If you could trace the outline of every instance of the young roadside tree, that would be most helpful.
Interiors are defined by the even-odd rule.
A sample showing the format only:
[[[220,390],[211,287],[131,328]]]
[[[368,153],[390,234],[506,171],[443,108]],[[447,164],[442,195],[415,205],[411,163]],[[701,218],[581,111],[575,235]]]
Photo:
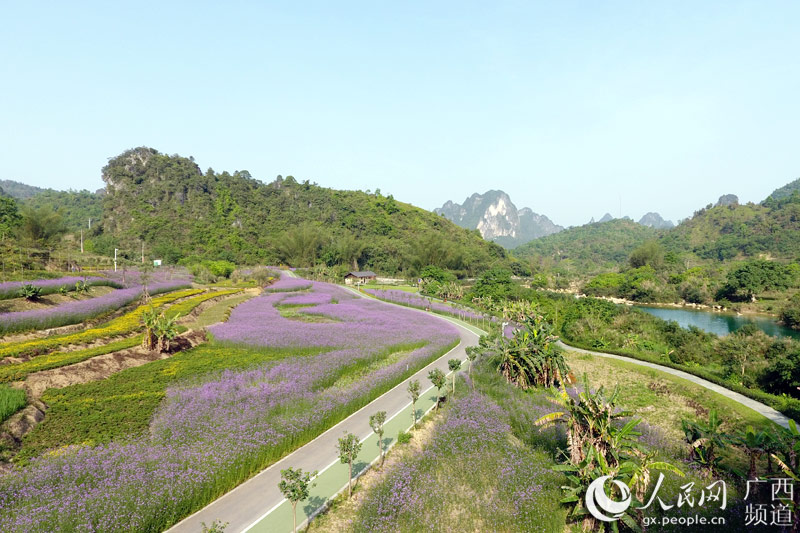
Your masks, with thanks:
[[[461,361],[458,359],[450,359],[448,362],[448,366],[452,374],[452,393],[454,398],[455,390],[455,383],[458,370],[461,368]]]
[[[353,433],[348,433],[343,437],[339,438],[337,448],[339,455],[340,462],[343,464],[348,464],[349,468],[348,495],[348,499],[352,494],[353,463],[361,449],[362,445],[357,437]]]
[[[370,416],[369,423],[374,432],[378,437],[378,444],[381,461],[381,466],[383,465],[385,458],[385,453],[383,441],[384,429],[384,424],[386,421],[387,415],[386,411],[380,411]]]
[[[466,353],[469,364],[468,371],[468,375],[471,376],[471,371],[473,363],[478,357],[480,351],[479,347],[476,346],[466,347]]]
[[[419,398],[421,392],[421,388],[420,384],[418,380],[411,380],[408,385],[408,389],[409,396],[412,402],[412,411],[413,425],[414,429],[417,429],[417,419],[418,421],[416,406],[415,408],[416,402]]]
[[[309,497],[310,488],[316,485],[311,483],[311,479],[317,475],[317,471],[304,473],[301,468],[296,469],[290,468],[281,471],[281,480],[279,483],[279,489],[286,499],[291,503],[293,512],[293,532],[296,533],[297,529],[296,520],[296,509],[297,503],[306,499]]]
[[[445,375],[439,368],[429,371],[428,378],[437,389],[437,396],[436,409],[438,412],[439,401],[441,394],[441,389],[446,385],[446,379]]]

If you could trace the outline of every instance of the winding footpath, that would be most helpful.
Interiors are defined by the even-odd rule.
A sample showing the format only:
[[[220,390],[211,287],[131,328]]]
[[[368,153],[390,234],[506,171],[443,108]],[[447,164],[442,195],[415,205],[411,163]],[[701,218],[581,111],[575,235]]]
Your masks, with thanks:
[[[410,400],[406,389],[408,381],[416,379],[424,386],[429,385],[428,372],[436,367],[449,375],[448,360],[457,358],[466,363],[466,347],[478,345],[479,330],[459,320],[415,309],[411,310],[425,314],[435,320],[446,320],[457,327],[460,339],[457,346],[387,392],[320,435],[168,530],[174,533],[196,533],[216,520],[227,524],[227,533],[252,532],[286,532],[292,529],[291,506],[278,489],[281,470],[290,467],[319,472],[310,498],[297,506],[298,527],[323,509],[328,499],[346,489],[348,477],[347,466],[339,463],[336,447],[339,438],[346,433],[354,433],[364,444],[354,467],[354,475],[362,473],[378,458],[378,441],[369,424],[369,416],[378,411],[386,411],[389,417],[385,426],[384,447],[392,446],[399,431],[406,431],[411,427],[413,419]],[[416,405],[418,414],[423,414],[433,407],[437,395],[433,386],[424,389]],[[361,297],[370,298],[360,293],[351,291]],[[397,305],[387,302],[381,302],[387,305]]]
[[[741,394],[689,373],[669,367],[632,358],[608,353],[600,352],[573,347],[565,344],[559,340],[558,345],[563,349],[567,351],[588,354],[595,356],[619,360],[642,366],[652,368],[676,376],[701,386],[743,405],[755,411],[773,422],[786,428],[789,428],[789,418],[778,411],[766,405]]]

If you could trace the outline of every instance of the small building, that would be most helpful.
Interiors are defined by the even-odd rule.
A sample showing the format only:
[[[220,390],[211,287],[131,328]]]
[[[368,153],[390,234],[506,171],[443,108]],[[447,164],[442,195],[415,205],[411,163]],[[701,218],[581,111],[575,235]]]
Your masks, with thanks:
[[[374,281],[377,277],[375,273],[371,271],[353,271],[344,276],[345,284],[350,285],[358,283],[365,283],[369,281]]]

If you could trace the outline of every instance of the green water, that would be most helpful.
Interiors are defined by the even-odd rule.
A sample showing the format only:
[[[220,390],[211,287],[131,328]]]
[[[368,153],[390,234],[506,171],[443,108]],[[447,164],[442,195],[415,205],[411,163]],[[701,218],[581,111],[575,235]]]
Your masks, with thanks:
[[[791,337],[800,340],[800,332],[780,325],[772,319],[767,317],[739,315],[706,311],[643,306],[634,306],[644,311],[665,320],[674,321],[685,329],[692,325],[708,332],[723,336],[735,331],[748,323],[752,323],[767,334],[776,337]]]

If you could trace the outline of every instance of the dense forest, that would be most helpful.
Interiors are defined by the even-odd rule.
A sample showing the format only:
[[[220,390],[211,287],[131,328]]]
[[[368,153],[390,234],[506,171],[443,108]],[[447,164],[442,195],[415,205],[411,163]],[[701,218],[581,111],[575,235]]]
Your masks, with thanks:
[[[555,267],[569,272],[594,273],[615,268],[626,262],[630,254],[637,246],[659,234],[659,230],[638,224],[628,219],[615,219],[610,221],[593,223],[577,227],[572,227],[555,234],[537,239],[515,249],[513,254],[520,259],[528,261],[540,267]]]
[[[136,148],[110,160],[102,174],[107,188],[103,200],[103,221],[90,236],[91,249],[107,254],[116,246],[123,254],[137,256],[143,241],[149,255],[173,262],[201,259],[222,259],[240,263],[285,263],[293,266],[344,265],[350,268],[368,268],[386,274],[411,273],[427,265],[437,265],[467,277],[495,265],[502,265],[519,272],[519,264],[514,262],[503,248],[432,213],[398,201],[380,192],[342,191],[320,187],[307,181],[299,182],[290,176],[278,178],[268,184],[255,179],[246,171],[229,172],[202,171],[192,158],[166,155],[150,148]]]

